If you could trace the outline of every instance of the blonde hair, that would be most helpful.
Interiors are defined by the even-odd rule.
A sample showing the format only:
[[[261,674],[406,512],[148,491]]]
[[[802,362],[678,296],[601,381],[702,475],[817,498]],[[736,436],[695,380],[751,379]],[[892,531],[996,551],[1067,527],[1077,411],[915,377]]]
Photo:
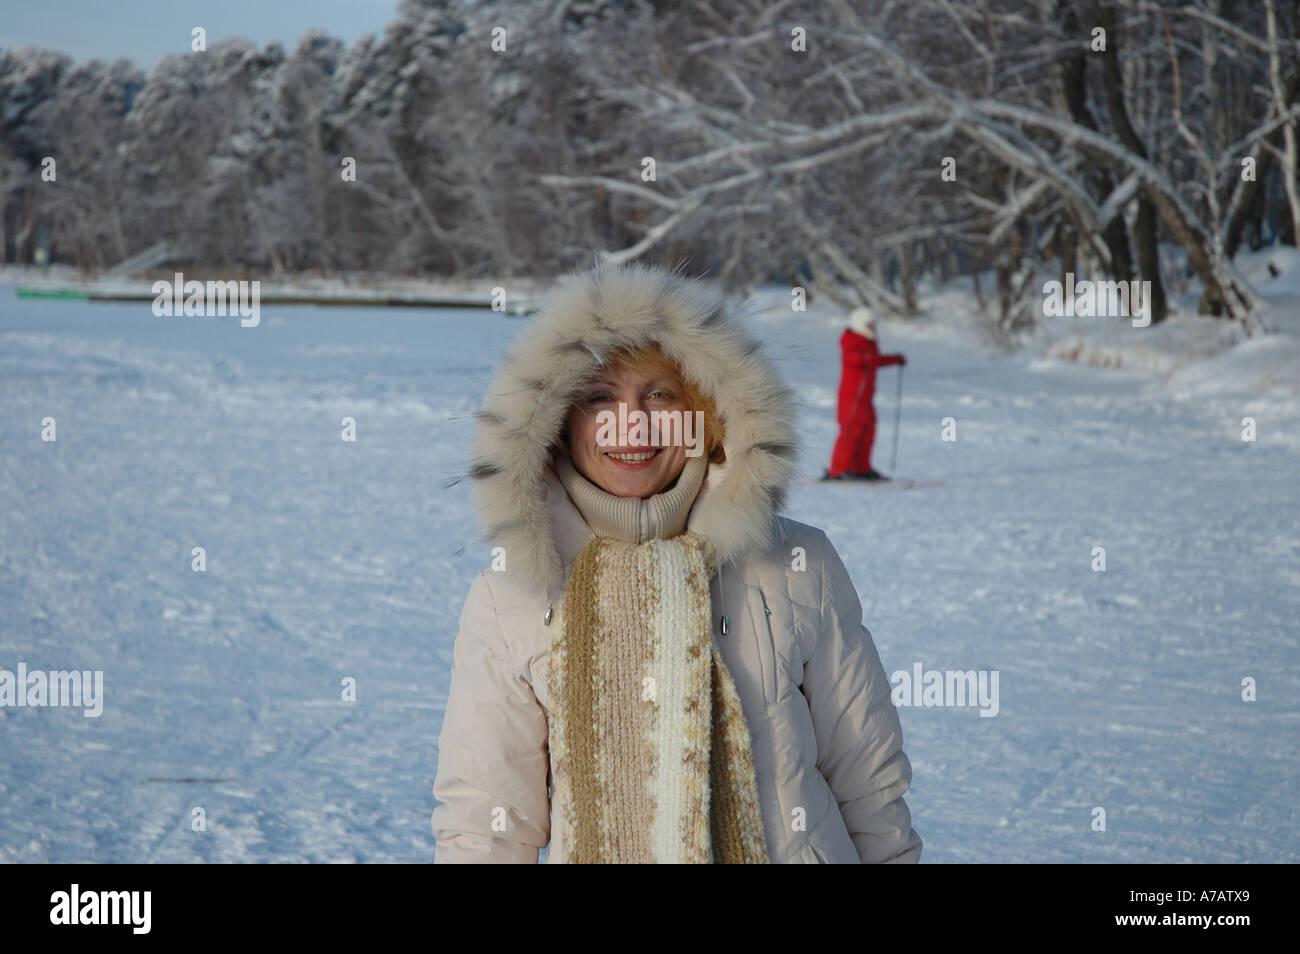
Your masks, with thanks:
[[[710,462],[722,464],[726,459],[723,445],[725,429],[712,398],[683,373],[678,363],[664,353],[657,343],[652,342],[645,345],[618,349],[609,356],[606,365],[649,374],[673,377],[682,383],[683,397],[687,410],[704,412],[704,428],[703,439],[705,456]],[[559,437],[559,445],[569,452],[567,429]]]

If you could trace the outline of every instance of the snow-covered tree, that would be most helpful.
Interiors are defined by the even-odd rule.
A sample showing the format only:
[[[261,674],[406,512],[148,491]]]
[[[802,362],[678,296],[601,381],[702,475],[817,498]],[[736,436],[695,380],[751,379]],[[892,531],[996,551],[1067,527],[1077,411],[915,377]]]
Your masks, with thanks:
[[[37,226],[51,231],[58,258],[101,267],[166,238],[186,260],[224,268],[368,270],[475,275],[550,274],[592,257],[685,259],[736,287],[779,276],[849,305],[862,301],[901,315],[917,311],[921,277],[992,271],[1004,330],[1023,324],[1026,277],[1047,270],[1151,281],[1157,321],[1184,276],[1160,250],[1174,244],[1205,290],[1201,309],[1235,317],[1251,310],[1256,296],[1232,265],[1240,246],[1297,240],[1298,9],[1279,0],[833,0],[817,3],[490,0],[404,0],[387,30],[346,47],[314,31],[289,51],[235,40],[164,60],[146,77],[126,64],[72,66],[65,57],[34,50],[0,51],[0,171],[6,260],[31,260]],[[60,189],[38,189],[41,157],[61,154]]]

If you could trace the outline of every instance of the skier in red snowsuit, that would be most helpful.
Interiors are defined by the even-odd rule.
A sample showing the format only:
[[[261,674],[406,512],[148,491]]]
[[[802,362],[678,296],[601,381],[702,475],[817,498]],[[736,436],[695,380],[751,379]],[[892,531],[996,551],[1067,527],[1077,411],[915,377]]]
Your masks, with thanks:
[[[849,326],[840,338],[842,353],[842,374],[838,396],[837,419],[841,429],[832,456],[830,467],[822,479],[887,479],[871,467],[871,453],[875,435],[876,416],[873,403],[877,368],[896,364],[905,365],[907,359],[901,354],[881,355],[875,338],[876,332],[874,317],[869,309],[859,306],[850,313]]]

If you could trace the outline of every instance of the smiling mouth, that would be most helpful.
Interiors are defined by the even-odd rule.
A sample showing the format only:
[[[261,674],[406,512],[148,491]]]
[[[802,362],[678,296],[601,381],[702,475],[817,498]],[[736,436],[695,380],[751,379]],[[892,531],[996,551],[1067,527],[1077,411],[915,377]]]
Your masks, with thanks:
[[[656,457],[662,450],[662,448],[657,448],[651,451],[629,453],[619,453],[607,452],[607,456],[619,461],[626,463],[641,463],[646,462]]]

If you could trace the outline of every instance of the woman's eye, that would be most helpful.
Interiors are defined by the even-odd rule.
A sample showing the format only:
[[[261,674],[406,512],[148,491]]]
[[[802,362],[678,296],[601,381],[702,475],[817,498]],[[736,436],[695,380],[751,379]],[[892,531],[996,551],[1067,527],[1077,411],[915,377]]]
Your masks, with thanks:
[[[588,403],[596,403],[602,401],[607,401],[610,399],[608,395],[603,392],[598,392],[588,397]]]

